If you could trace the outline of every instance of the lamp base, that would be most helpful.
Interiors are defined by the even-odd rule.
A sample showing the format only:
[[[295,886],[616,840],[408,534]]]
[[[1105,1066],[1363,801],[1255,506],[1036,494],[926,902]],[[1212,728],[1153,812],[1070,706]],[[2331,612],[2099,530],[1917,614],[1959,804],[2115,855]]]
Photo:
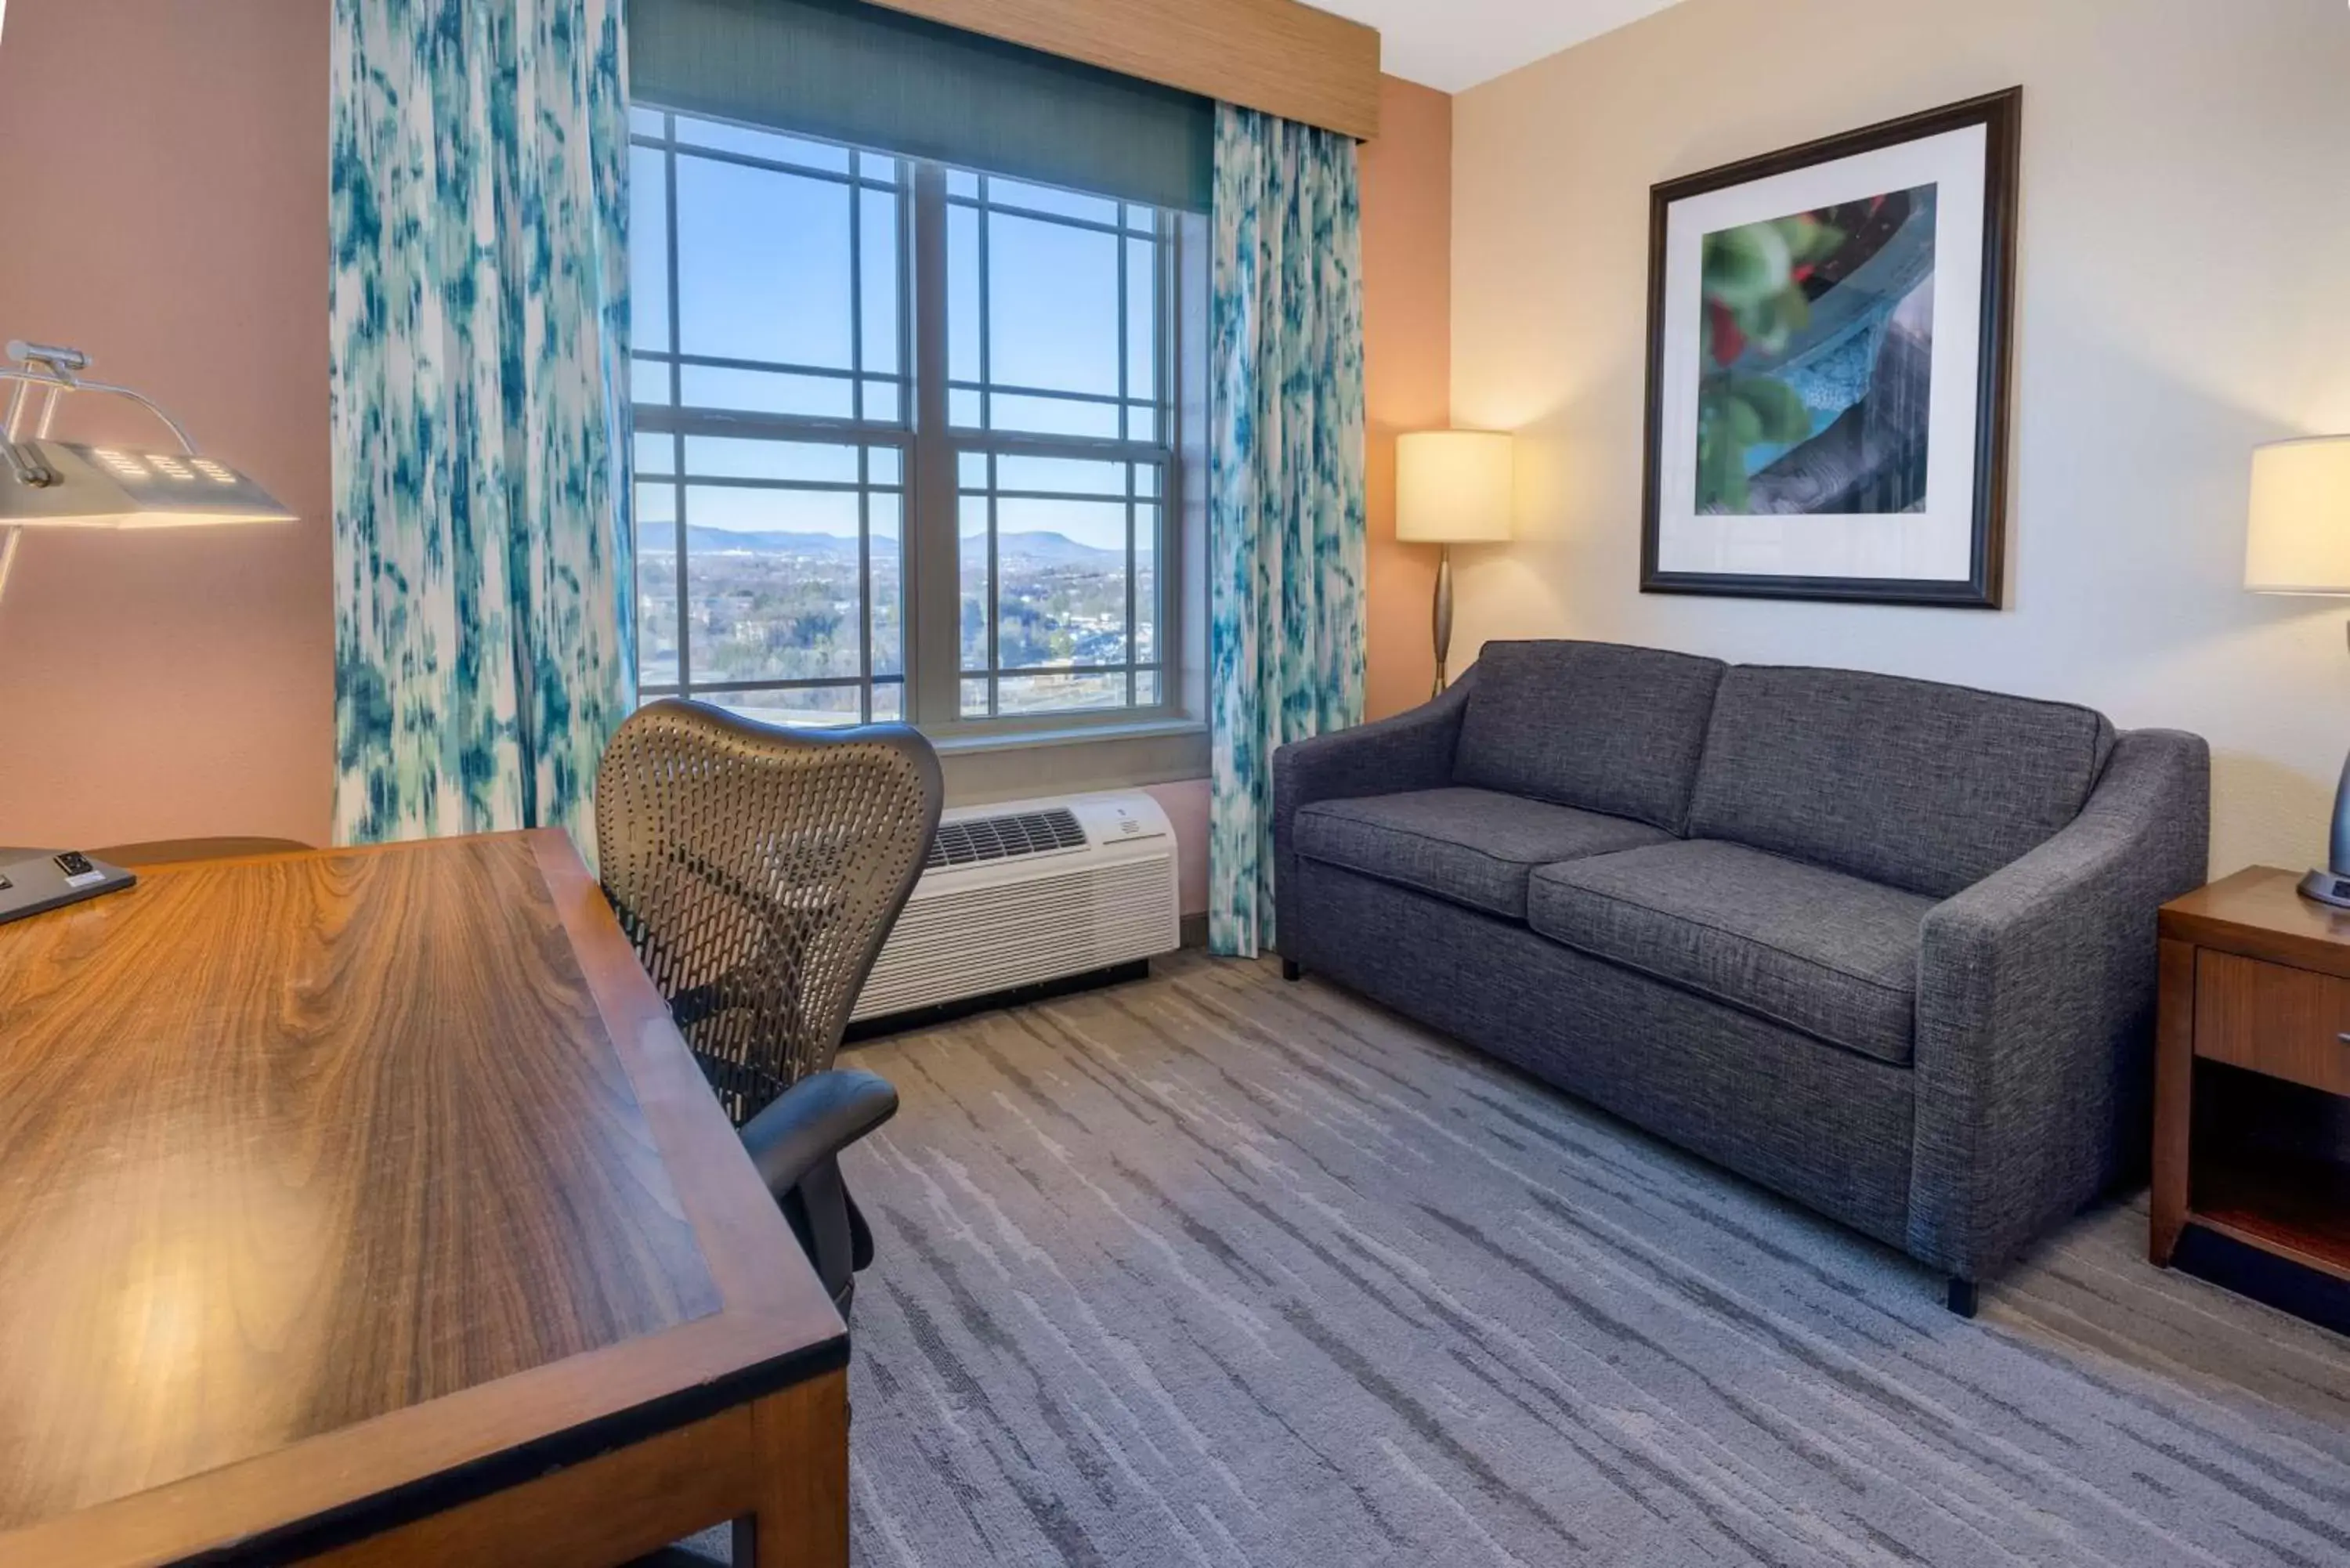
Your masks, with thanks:
[[[2303,897],[2332,907],[2350,909],[2350,876],[2338,875],[2328,870],[2312,869],[2301,881],[2298,890]]]

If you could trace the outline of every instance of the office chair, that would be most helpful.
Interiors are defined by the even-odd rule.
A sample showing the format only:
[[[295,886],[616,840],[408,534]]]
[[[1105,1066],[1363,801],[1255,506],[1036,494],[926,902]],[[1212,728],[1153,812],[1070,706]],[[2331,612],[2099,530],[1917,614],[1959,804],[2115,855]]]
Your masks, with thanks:
[[[871,1235],[839,1175],[837,1154],[888,1119],[898,1106],[894,1088],[873,1074],[832,1067],[856,998],[920,874],[942,807],[942,779],[933,749],[915,730],[896,724],[820,733],[758,724],[702,703],[667,698],[645,704],[622,724],[600,760],[594,799],[599,876],[608,901],[835,1302],[847,1315],[857,1273],[871,1261]]]

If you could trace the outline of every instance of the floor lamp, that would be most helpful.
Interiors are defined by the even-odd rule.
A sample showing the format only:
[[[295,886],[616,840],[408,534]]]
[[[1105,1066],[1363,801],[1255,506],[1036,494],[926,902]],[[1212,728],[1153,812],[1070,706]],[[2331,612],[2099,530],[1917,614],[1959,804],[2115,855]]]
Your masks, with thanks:
[[[1438,431],[1404,434],[1398,439],[1396,535],[1402,543],[1437,543],[1440,552],[1432,618],[1435,661],[1434,693],[1440,695],[1446,686],[1452,618],[1451,546],[1455,544],[1502,542],[1511,538],[1513,487],[1512,438],[1508,433],[1470,431]]]

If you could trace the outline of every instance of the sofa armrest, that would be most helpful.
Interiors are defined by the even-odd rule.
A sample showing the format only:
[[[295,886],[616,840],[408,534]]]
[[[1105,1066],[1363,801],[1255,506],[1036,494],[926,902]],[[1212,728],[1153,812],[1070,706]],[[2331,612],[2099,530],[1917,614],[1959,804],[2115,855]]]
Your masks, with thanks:
[[[1293,826],[1296,814],[1303,806],[1322,800],[1351,798],[1442,787],[1451,783],[1455,750],[1476,672],[1474,666],[1442,693],[1421,706],[1378,722],[1289,742],[1278,748],[1274,754],[1274,841],[1276,946],[1282,931],[1295,929]]]
[[[2038,848],[1929,910],[1924,919],[1916,1017],[1916,1106],[1908,1251],[1969,1282],[1984,1278],[2044,1228],[2065,1218],[2142,1160],[2147,1139],[2159,906],[2205,881],[2209,850],[2209,746],[2199,738],[2173,731],[2125,732],[2080,816]]]

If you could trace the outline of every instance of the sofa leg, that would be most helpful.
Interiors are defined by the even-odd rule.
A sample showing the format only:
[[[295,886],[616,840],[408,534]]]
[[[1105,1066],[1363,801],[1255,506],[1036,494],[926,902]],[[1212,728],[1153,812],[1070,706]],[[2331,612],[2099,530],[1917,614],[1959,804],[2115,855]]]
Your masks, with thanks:
[[[1948,1309],[1960,1317],[1971,1320],[1977,1316],[1980,1302],[1980,1290],[1977,1282],[1952,1276],[1948,1280],[1947,1299]]]
[[[1301,964],[1292,959],[1283,958],[1281,967],[1282,978],[1286,981],[1294,982],[1302,980],[1305,971]]]

